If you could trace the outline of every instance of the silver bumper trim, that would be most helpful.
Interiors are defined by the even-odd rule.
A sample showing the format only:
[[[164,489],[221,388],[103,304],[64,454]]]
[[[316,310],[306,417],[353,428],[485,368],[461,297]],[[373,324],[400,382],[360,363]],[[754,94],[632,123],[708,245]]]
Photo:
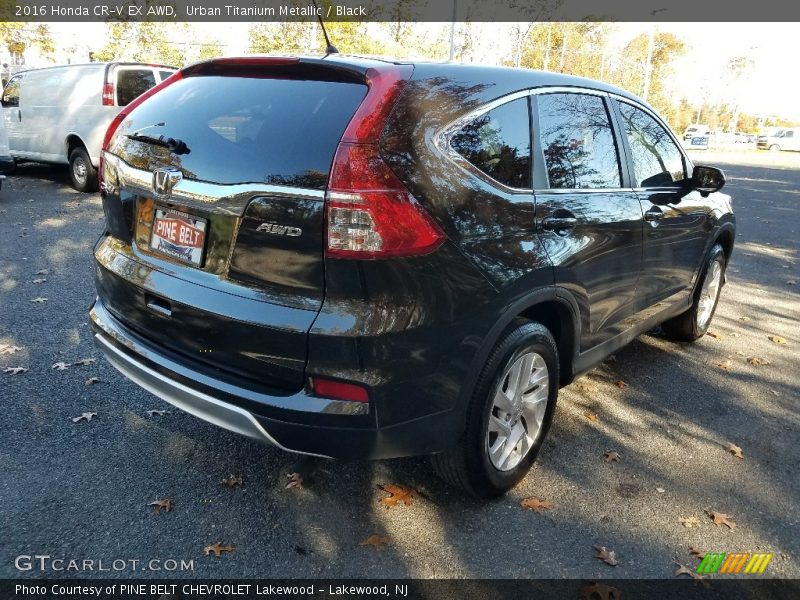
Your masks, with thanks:
[[[163,375],[136,361],[117,348],[97,332],[94,338],[104,351],[105,356],[114,367],[128,378],[151,393],[182,410],[211,423],[239,434],[247,436],[272,445],[284,451],[324,458],[331,458],[324,455],[296,451],[283,446],[269,434],[250,412],[188,387]]]

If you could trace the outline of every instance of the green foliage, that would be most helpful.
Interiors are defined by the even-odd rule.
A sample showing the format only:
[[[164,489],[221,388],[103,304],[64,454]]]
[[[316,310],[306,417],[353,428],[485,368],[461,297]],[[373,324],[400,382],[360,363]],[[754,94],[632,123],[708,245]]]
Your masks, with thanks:
[[[43,56],[51,56],[55,51],[55,46],[48,26],[44,24],[13,22],[0,22],[0,42],[8,51],[13,62],[22,63],[23,55],[28,48],[35,47]]]

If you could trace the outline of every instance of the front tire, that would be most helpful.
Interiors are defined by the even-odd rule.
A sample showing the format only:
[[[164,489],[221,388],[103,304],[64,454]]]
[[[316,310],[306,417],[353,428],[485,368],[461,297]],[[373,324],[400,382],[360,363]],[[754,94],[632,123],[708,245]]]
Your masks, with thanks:
[[[699,282],[695,291],[692,305],[689,310],[663,323],[661,327],[667,338],[677,341],[683,341],[692,342],[704,336],[708,330],[717,306],[724,280],[727,261],[723,248],[717,243],[712,249]]]
[[[92,163],[87,151],[83,148],[76,148],[70,153],[69,160],[70,177],[74,188],[81,192],[95,192],[98,188],[98,174]]]
[[[533,321],[511,326],[493,349],[480,375],[468,407],[466,429],[458,445],[453,450],[432,456],[433,467],[445,481],[478,498],[492,498],[502,495],[523,479],[533,465],[551,423],[558,393],[559,371],[558,351],[554,339],[546,327]]]
[[[780,146],[776,144],[774,144],[769,147],[769,149],[770,151],[777,152],[781,150]]]

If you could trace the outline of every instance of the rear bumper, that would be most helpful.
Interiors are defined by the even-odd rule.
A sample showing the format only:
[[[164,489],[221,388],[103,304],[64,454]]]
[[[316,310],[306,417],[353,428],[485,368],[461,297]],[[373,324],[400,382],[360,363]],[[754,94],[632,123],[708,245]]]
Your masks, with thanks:
[[[211,423],[287,451],[314,456],[347,460],[388,458],[436,451],[429,442],[447,429],[453,416],[450,412],[432,415],[379,429],[369,405],[319,398],[302,391],[289,395],[270,395],[239,386],[193,367],[180,358],[138,336],[108,312],[101,300],[97,299],[89,314],[95,343],[112,365],[128,378],[150,392],[180,409]]]

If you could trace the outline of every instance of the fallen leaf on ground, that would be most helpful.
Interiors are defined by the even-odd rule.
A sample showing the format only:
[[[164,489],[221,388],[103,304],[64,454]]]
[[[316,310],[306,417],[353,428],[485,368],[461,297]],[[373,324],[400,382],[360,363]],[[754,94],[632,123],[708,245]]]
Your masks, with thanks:
[[[709,331],[705,334],[713,338],[718,339],[723,339],[723,336],[720,334],[716,332],[712,331]]]
[[[49,273],[48,269],[42,269],[38,271],[32,274],[36,275],[46,275]]]
[[[628,386],[628,384],[622,380],[619,380],[615,382],[615,386],[621,389],[627,388]]]
[[[415,491],[402,485],[390,484],[383,484],[379,487],[384,491],[390,494],[390,496],[381,500],[382,503],[388,508],[396,505],[401,502],[407,506],[411,505],[415,496]]]
[[[22,350],[22,347],[15,346],[8,344],[0,344],[0,355],[6,355],[6,354],[10,355],[15,353],[18,351]]]
[[[770,389],[770,391],[774,396],[779,397],[780,395],[781,394],[777,391],[773,389]]]
[[[621,593],[619,589],[612,586],[607,585],[603,583],[592,582],[581,589],[581,600],[621,600]]]
[[[599,391],[598,385],[582,383],[577,386],[583,391],[591,393],[595,393]]]
[[[83,420],[90,422],[98,414],[94,412],[83,412],[80,416],[72,418],[72,423],[76,423]]]
[[[705,553],[693,546],[688,547],[690,555],[696,558],[702,558],[705,554]]]
[[[730,529],[734,529],[736,527],[736,523],[731,520],[731,516],[725,514],[712,511],[705,511],[706,513],[713,521],[717,526],[724,525]]]
[[[619,564],[615,556],[615,552],[607,550],[605,546],[599,545],[594,546],[596,552],[595,557],[601,560],[607,564],[611,566],[616,566]]]
[[[224,478],[220,483],[229,487],[242,486],[244,485],[243,476],[239,475],[234,475],[232,474],[228,477]]]
[[[797,285],[797,281],[795,280],[789,279],[791,280],[787,280],[786,283],[788,285]]]
[[[617,452],[613,451],[607,451],[604,455],[604,460],[606,463],[615,462],[619,462],[620,458],[621,458],[619,454]]]
[[[750,317],[743,316],[738,319],[742,321],[745,322],[752,320],[750,318]]]
[[[284,489],[303,489],[303,478],[300,474],[295,472],[296,473],[287,473],[286,475],[288,482]]]
[[[8,367],[3,370],[4,373],[9,373],[13,375],[16,375],[27,372],[28,370],[27,368],[19,367]]]
[[[230,544],[222,545],[222,542],[215,542],[217,543],[204,547],[204,554],[208,556],[213,553],[216,557],[220,557],[222,552],[226,552],[230,553],[236,548]]]
[[[101,380],[97,377],[91,377],[85,381],[85,385],[92,385],[100,382]]]
[[[94,358],[85,358],[79,360],[72,364],[76,365],[87,366],[96,363],[96,359]]]
[[[46,297],[39,297],[32,299],[31,302],[36,303],[43,303],[47,302],[48,298]]]
[[[729,359],[727,359],[716,365],[722,369],[729,370],[732,365],[732,361]]]
[[[700,525],[700,520],[694,516],[684,517],[680,519],[680,523],[685,527],[690,528],[695,527]]]
[[[760,366],[767,365],[771,364],[769,360],[763,359],[759,357],[751,357],[747,359],[748,363],[754,366]]]
[[[742,448],[732,443],[728,443],[725,445],[725,449],[737,458],[742,459],[744,458],[742,452]]]
[[[151,417],[158,416],[162,416],[166,414],[169,414],[169,411],[156,409],[153,409],[149,410],[144,411]]]
[[[370,536],[360,542],[359,546],[371,546],[378,550],[383,550],[386,545],[391,545],[391,538],[387,536],[370,535]]]
[[[658,493],[665,493],[666,490],[665,489],[660,487],[656,487],[657,494]]]
[[[674,576],[678,577],[682,575],[686,575],[690,577],[693,581],[697,582],[701,582],[705,587],[708,587],[708,583],[704,580],[705,578],[697,573],[697,572],[682,564],[676,561],[672,561],[678,566],[674,571]]]
[[[45,282],[48,280],[45,278],[38,278],[32,280],[32,283],[36,284],[40,284]]]
[[[148,504],[148,506],[154,506],[154,515],[159,515],[162,509],[166,512],[170,512],[175,504],[172,499],[166,498],[168,499],[163,499],[154,501]]]
[[[58,362],[54,364],[53,364],[51,368],[63,371],[64,370],[71,366],[69,363],[62,362]]]
[[[549,501],[540,499],[536,497],[530,497],[522,500],[520,504],[523,508],[532,510],[534,512],[541,514],[543,510],[547,510],[552,509],[554,505]]]
[[[587,411],[582,414],[587,418],[587,419],[593,422],[597,421],[599,419],[598,418],[597,414],[591,411]]]
[[[774,335],[770,335],[772,336],[768,336],[768,339],[774,343],[780,345],[786,345],[787,343],[786,339],[780,336]]]

